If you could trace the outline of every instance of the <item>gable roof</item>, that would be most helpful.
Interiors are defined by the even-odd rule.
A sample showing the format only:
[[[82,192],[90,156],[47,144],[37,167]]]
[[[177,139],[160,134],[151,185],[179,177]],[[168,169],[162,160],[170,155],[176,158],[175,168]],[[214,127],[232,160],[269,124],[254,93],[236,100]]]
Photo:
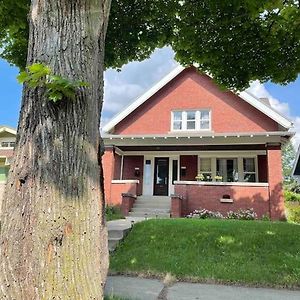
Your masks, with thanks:
[[[0,125],[0,133],[5,132],[7,132],[13,135],[16,135],[17,133],[15,129],[9,126],[4,125]]]
[[[176,77],[183,72],[187,68],[180,66],[178,66],[166,76],[136,100],[132,103],[125,109],[118,114],[110,121],[104,126],[103,131],[108,133],[119,123],[140,106]],[[292,122],[268,105],[247,91],[246,91],[236,93],[239,97],[263,113],[285,128],[289,129],[293,126]]]

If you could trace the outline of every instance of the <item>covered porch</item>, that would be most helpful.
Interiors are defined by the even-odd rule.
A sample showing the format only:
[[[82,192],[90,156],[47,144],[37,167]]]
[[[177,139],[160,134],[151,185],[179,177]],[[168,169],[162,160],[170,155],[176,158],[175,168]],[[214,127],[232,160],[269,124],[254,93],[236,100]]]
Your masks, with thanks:
[[[226,212],[230,210],[253,208],[260,218],[265,215],[278,219],[282,218],[284,213],[282,190],[281,151],[281,139],[274,142],[275,137],[270,134],[258,137],[271,142],[263,143],[255,143],[255,136],[246,136],[222,137],[227,142],[220,145],[220,137],[210,136],[210,145],[203,143],[204,137],[197,137],[199,144],[193,145],[195,137],[177,138],[176,141],[181,140],[181,144],[169,145],[131,145],[136,138],[128,140],[122,145],[106,146],[106,153],[103,159],[110,162],[111,170],[105,170],[105,179],[106,199],[108,204],[121,205],[124,195],[132,198],[132,204],[137,196],[167,196],[172,197],[171,212],[172,217],[182,217],[196,209],[203,208],[215,211]],[[252,139],[253,143],[244,143]],[[155,137],[154,141],[161,138]]]

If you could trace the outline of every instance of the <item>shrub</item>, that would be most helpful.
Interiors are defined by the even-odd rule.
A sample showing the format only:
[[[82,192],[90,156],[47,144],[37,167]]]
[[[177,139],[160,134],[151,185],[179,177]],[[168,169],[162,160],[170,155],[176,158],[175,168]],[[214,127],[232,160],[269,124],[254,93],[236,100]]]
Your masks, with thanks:
[[[253,220],[257,219],[257,215],[252,208],[250,209],[243,210],[241,209],[236,212],[231,211],[227,213],[227,217],[221,214],[223,213],[210,211],[206,209],[195,210],[186,217],[189,218],[210,219],[228,219],[249,220]]]
[[[289,190],[285,190],[284,193],[285,201],[288,202],[294,202],[299,201],[300,203],[300,194],[293,192]]]
[[[253,220],[257,219],[257,215],[252,208],[250,209],[243,210],[241,209],[236,212],[231,211],[227,213],[227,218],[230,219],[247,220]]]
[[[199,209],[201,210],[196,210],[191,213],[186,217],[191,218],[195,218],[206,219],[210,218],[217,219],[222,219],[225,217],[219,212],[214,212],[204,209]]]
[[[300,225],[300,201],[299,204],[290,202],[286,202],[285,207],[286,205],[287,218],[288,222],[299,223]]]
[[[121,210],[119,206],[106,206],[105,215],[106,213],[106,219],[107,221],[119,219],[123,219],[124,218],[122,214]]]
[[[290,183],[286,184],[285,185],[285,189],[288,191],[298,194],[300,194],[300,184],[295,180],[291,181]]]

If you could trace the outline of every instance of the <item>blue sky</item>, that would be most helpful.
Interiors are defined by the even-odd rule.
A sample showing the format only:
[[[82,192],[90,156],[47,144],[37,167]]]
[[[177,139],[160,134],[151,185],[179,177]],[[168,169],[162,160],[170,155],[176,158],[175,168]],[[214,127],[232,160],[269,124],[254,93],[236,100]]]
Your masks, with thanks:
[[[103,122],[104,124],[113,116],[148,89],[159,80],[175,68],[177,64],[173,58],[174,56],[173,50],[167,47],[165,48],[156,50],[149,59],[142,62],[132,62],[123,67],[121,71],[109,70],[105,73],[105,97],[103,115]],[[295,131],[297,131],[299,138],[297,138],[300,142],[300,76],[296,81],[285,86],[275,84],[268,82],[263,85],[256,81],[252,83],[250,89],[252,93],[259,97],[269,97],[273,107],[293,120],[295,124]],[[21,94],[21,87],[17,82],[16,77],[18,73],[18,69],[9,65],[6,61],[0,60],[0,79],[1,101],[2,107],[0,113],[0,124],[4,124],[16,127],[19,115]]]

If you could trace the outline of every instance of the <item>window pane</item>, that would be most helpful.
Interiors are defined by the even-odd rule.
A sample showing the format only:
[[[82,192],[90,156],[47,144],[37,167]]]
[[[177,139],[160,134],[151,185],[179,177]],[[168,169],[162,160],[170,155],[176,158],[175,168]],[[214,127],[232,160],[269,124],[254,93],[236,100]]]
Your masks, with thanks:
[[[2,142],[1,146],[4,147],[9,147],[9,143],[7,142]]]
[[[221,176],[223,182],[233,182],[238,181],[238,172],[237,159],[217,159],[217,176]]]
[[[194,121],[187,121],[187,129],[190,130],[192,129],[193,131],[196,127],[196,122]]]
[[[244,174],[244,181],[247,182],[255,182],[256,180],[255,181],[256,177],[255,179],[255,174]]]
[[[209,129],[210,126],[209,121],[200,121],[200,129]]]
[[[243,160],[244,172],[255,172],[255,162],[254,158],[244,158]]]
[[[205,111],[200,111],[200,119],[203,120],[209,120],[209,111],[207,111],[203,110]]]
[[[200,161],[200,171],[203,172],[211,172],[211,159],[209,158],[201,158]]]
[[[180,111],[176,111],[178,112],[173,112],[173,119],[176,120],[182,120],[182,112]]]
[[[15,147],[15,142],[10,142],[10,147]]]
[[[187,111],[187,120],[195,120],[196,118],[196,112],[194,111]]]
[[[176,130],[181,130],[182,128],[182,121],[174,121],[173,125],[173,129]]]

